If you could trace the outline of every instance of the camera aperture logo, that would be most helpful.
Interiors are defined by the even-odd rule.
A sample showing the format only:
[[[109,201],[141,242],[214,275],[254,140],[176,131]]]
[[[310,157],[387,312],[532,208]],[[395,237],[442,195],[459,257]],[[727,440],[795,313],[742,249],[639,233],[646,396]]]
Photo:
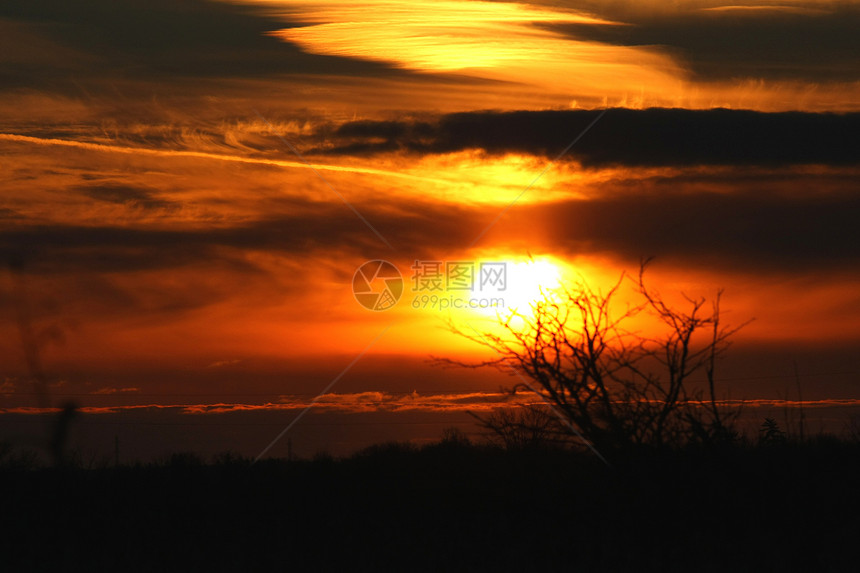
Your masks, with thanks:
[[[412,308],[433,310],[505,308],[505,299],[500,297],[474,297],[473,294],[501,293],[507,290],[507,264],[503,262],[484,262],[460,261],[452,262],[415,260],[411,268],[412,293],[416,293],[411,302]],[[405,285],[401,274],[394,264],[383,260],[372,260],[361,265],[354,274],[352,288],[355,299],[365,308],[374,311],[383,311],[394,307],[403,295]]]
[[[372,260],[361,265],[354,274],[352,288],[355,299],[365,308],[375,311],[383,311],[392,308],[402,296],[404,283],[403,279],[399,271],[392,263],[382,260]]]

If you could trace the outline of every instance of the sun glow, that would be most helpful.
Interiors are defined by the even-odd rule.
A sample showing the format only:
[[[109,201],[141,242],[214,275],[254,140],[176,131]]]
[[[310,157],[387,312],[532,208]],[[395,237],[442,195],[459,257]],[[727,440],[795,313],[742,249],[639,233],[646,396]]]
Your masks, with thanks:
[[[557,291],[563,286],[563,263],[546,258],[535,259],[531,258],[526,260],[502,260],[505,266],[506,278],[504,288],[490,294],[485,291],[474,290],[472,294],[475,300],[481,303],[470,309],[483,316],[506,317],[512,314],[529,314],[534,304]]]
[[[506,306],[511,310],[524,311],[548,295],[560,288],[561,284],[561,272],[559,266],[547,260],[532,260],[524,262],[516,262],[510,265],[508,290],[505,295]]]

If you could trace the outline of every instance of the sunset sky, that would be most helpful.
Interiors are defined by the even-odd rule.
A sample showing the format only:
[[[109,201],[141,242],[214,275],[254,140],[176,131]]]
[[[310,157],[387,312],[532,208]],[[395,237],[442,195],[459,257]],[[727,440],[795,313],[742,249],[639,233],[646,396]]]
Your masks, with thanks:
[[[111,420],[110,438],[168,414],[179,429],[191,415],[226,435],[229,424],[257,424],[254,437],[234,446],[253,456],[330,383],[337,381],[315,410],[340,417],[295,428],[308,441],[324,430],[321,447],[348,443],[357,425],[378,423],[373,439],[435,436],[464,410],[490,408],[510,379],[498,371],[441,369],[428,363],[430,356],[485,360],[488,352],[449,331],[449,321],[483,330],[494,328],[495,314],[486,310],[425,308],[413,278],[415,262],[505,263],[505,308],[526,306],[541,290],[579,279],[603,287],[655,256],[647,278],[669,300],[723,293],[724,319],[744,327],[723,366],[726,399],[797,400],[796,366],[804,397],[823,407],[860,401],[860,2],[617,1],[305,0],[15,0],[0,4],[0,415],[14,440],[28,433],[22,419],[41,406],[33,383],[35,354],[48,382],[50,407],[72,398],[93,417]],[[403,296],[390,310],[368,311],[353,296],[354,275],[363,262],[387,260],[403,274]],[[147,451],[164,451],[172,437],[158,433]],[[230,419],[223,416],[258,412],[266,422]],[[445,297],[485,296],[476,291],[443,292]]]

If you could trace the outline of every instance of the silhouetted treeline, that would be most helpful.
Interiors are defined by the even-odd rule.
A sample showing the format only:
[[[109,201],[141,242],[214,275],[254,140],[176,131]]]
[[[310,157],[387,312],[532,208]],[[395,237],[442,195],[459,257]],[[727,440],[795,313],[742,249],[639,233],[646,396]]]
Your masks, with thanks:
[[[3,495],[1,515],[3,570],[60,570],[69,568],[120,571],[242,571],[273,567],[278,570],[515,571],[845,571],[857,569],[856,541],[860,536],[858,481],[860,443],[821,438],[800,445],[781,441],[711,450],[640,450],[606,468],[595,456],[552,448],[505,449],[473,444],[453,434],[438,444],[420,448],[406,444],[379,445],[340,461],[323,455],[310,460],[265,460],[253,465],[250,460],[226,454],[207,462],[189,454],[179,454],[152,464],[91,469],[28,469],[8,463],[0,472]]]

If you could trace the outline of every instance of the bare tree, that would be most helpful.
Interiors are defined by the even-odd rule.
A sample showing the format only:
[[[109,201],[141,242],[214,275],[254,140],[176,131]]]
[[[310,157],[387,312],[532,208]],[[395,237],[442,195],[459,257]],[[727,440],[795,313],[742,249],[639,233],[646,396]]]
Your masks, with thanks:
[[[48,377],[43,367],[42,356],[42,349],[47,341],[61,337],[62,331],[55,325],[40,330],[34,329],[28,295],[28,290],[25,284],[25,260],[18,255],[8,262],[13,281],[13,298],[21,343],[29,372],[30,372],[40,410],[47,411],[51,406]],[[78,407],[73,401],[68,400],[63,403],[57,417],[49,419],[47,449],[53,460],[54,465],[61,466],[67,463],[66,450],[72,422],[76,416]]]
[[[570,431],[546,405],[525,404],[518,407],[502,408],[497,409],[486,415],[480,415],[473,412],[467,412],[477,420],[479,426],[485,430],[490,441],[514,450],[533,448],[541,448],[556,447],[570,444],[573,437]]]
[[[638,305],[622,305],[615,300],[626,278],[624,273],[608,291],[593,290],[585,281],[548,293],[532,304],[529,312],[514,312],[501,322],[503,333],[468,332],[452,324],[453,331],[495,351],[497,358],[475,364],[439,359],[444,364],[471,367],[492,366],[514,372],[521,378],[509,391],[530,391],[541,395],[571,430],[599,448],[619,448],[644,444],[657,446],[721,440],[730,435],[734,412],[721,407],[716,396],[715,366],[730,344],[729,339],[741,327],[725,327],[720,320],[720,290],[712,301],[684,296],[686,309],[671,307],[660,294],[646,286],[644,276],[648,261],[642,263],[638,276],[631,280]],[[645,334],[626,329],[634,318],[647,315],[657,318],[658,328]]]

